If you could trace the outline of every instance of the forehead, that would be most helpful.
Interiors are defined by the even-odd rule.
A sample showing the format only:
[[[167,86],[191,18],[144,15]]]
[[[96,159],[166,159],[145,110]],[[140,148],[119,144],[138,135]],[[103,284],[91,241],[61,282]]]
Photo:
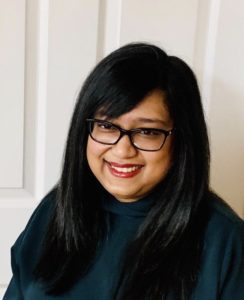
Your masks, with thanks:
[[[164,92],[160,90],[155,90],[146,95],[138,105],[128,112],[127,112],[116,118],[106,118],[106,116],[97,113],[95,117],[110,120],[115,120],[119,122],[128,123],[156,123],[163,125],[171,125],[172,122],[168,108],[166,100],[166,96]]]

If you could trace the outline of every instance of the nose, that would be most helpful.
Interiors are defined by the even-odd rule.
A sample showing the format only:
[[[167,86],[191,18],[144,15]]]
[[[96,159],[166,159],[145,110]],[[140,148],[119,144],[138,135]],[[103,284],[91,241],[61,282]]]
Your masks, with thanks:
[[[132,144],[128,135],[125,135],[121,137],[121,138],[114,146],[113,144],[112,150],[114,155],[120,158],[127,158],[134,157],[137,153],[138,150]]]

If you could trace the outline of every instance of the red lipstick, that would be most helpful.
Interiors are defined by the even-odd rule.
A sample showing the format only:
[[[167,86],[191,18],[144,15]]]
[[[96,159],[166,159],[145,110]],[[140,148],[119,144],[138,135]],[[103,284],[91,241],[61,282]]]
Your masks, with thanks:
[[[105,161],[111,174],[116,177],[125,178],[130,178],[135,176],[140,173],[143,166],[144,165],[138,164],[122,164],[113,162],[109,162]]]

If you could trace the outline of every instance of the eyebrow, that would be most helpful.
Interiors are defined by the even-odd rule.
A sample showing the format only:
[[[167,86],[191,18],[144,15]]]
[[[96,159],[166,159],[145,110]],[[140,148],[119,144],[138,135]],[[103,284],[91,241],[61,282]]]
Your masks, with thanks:
[[[135,119],[136,122],[147,123],[157,123],[164,126],[165,127],[169,126],[169,120],[164,120],[156,118],[149,118],[143,117],[139,117]],[[101,118],[102,120],[104,117],[104,121],[108,121],[111,122],[113,121],[109,118],[102,116],[98,115],[97,118]]]
[[[143,117],[136,119],[137,121],[145,123],[159,123],[165,126],[169,125],[167,124],[169,123],[165,120],[154,118],[148,118]]]

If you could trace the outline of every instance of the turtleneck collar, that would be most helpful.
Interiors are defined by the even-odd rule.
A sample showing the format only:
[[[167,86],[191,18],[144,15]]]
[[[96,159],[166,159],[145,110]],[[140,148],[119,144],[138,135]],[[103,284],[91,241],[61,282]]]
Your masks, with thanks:
[[[145,197],[133,202],[122,202],[118,200],[110,194],[106,192],[103,194],[102,201],[102,205],[104,210],[111,212],[118,215],[130,216],[135,217],[145,217],[153,205],[155,201],[155,193],[153,193]]]

